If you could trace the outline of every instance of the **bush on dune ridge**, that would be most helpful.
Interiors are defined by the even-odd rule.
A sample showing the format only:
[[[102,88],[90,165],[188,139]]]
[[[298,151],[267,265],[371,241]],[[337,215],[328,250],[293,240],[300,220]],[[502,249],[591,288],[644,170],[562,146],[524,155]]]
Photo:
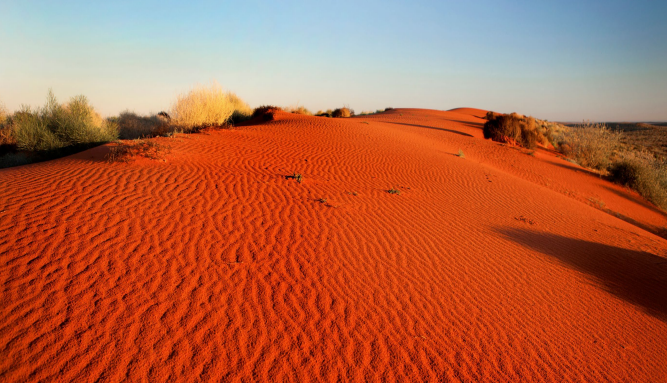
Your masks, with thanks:
[[[250,116],[252,111],[246,103],[233,93],[224,91],[218,83],[214,83],[207,87],[199,85],[196,86],[186,94],[179,95],[171,108],[172,123],[180,127],[186,131],[192,131],[201,128],[211,126],[223,126],[233,121],[238,122]]]
[[[118,125],[120,139],[135,139],[165,134],[171,131],[169,116],[163,112],[159,114],[145,117],[129,111],[123,111],[118,117],[111,119],[116,121]]]
[[[273,113],[278,111],[282,111],[283,109],[279,107],[270,105],[263,105],[254,109],[252,113],[251,118],[261,117],[264,121],[269,121],[273,120]]]
[[[538,143],[543,143],[547,140],[537,131],[535,119],[531,117],[525,117],[515,113],[505,115],[489,112],[486,117],[488,121],[484,124],[483,131],[484,137],[495,141],[519,145],[530,149],[534,149]]]
[[[76,96],[71,98],[69,103],[60,105],[51,91],[49,91],[46,105],[39,110],[33,111],[28,107],[23,107],[23,109],[12,116],[10,122],[12,133],[16,142],[18,149],[26,151],[44,151],[58,149],[73,146],[86,146],[103,143],[115,140],[118,136],[117,125],[112,122],[102,119],[89,103],[85,96]]]
[[[334,110],[330,115],[334,118],[345,118],[350,117],[354,115],[354,111],[347,107],[342,107],[344,108],[339,108]]]

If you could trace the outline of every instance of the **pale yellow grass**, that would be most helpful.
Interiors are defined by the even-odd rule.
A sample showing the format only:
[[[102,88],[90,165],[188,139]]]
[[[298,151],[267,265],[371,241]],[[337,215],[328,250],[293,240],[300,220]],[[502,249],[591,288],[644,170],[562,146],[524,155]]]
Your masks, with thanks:
[[[233,93],[224,91],[222,87],[216,82],[207,87],[200,85],[196,86],[186,94],[182,94],[178,96],[176,101],[172,106],[171,110],[172,122],[176,125],[189,130],[209,126],[222,126],[232,121],[237,121],[250,115],[253,111],[246,103]]]

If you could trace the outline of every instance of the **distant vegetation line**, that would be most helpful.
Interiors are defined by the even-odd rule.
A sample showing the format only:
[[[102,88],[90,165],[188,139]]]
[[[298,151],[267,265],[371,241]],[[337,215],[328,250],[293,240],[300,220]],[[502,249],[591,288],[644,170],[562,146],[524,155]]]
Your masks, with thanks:
[[[504,114],[489,112],[486,116],[487,121],[484,126],[484,136],[493,140],[533,149],[538,144],[547,147],[551,146],[570,160],[582,166],[593,170],[612,181],[632,188],[647,199],[667,211],[667,131],[664,127],[643,123],[599,123],[585,122],[581,124],[559,124],[520,115],[516,113]]]
[[[261,115],[265,118],[277,111],[314,116],[305,106],[271,107],[263,106],[253,109],[234,93],[226,91],[217,83],[213,83],[208,86],[197,85],[187,92],[179,95],[168,110],[153,115],[143,116],[127,110],[118,115],[104,119],[94,109],[85,96],[75,96],[66,103],[60,104],[49,89],[45,106],[35,109],[25,106],[12,114],[0,103],[0,168],[22,165],[56,158],[68,155],[102,144],[118,140],[138,140],[158,136],[168,136],[178,133],[191,133],[210,126],[228,127]],[[319,111],[316,115],[326,117],[349,117],[355,114],[353,109],[345,106],[341,108]],[[143,140],[141,145],[129,145],[135,147],[146,147]],[[374,113],[385,111],[380,109]]]

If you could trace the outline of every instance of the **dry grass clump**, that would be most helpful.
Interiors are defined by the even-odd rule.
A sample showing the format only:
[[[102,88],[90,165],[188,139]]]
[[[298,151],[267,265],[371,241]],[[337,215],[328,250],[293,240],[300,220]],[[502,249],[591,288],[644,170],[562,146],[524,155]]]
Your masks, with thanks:
[[[159,114],[145,117],[146,116],[140,116],[133,112],[128,111],[124,111],[116,119],[119,129],[119,139],[134,139],[159,135],[164,135],[170,131],[170,118],[168,114],[164,112],[160,112]]]
[[[565,132],[570,130],[570,128],[562,124],[536,119],[536,127],[538,131],[546,140],[544,144],[550,143],[555,149],[563,139]]]
[[[621,159],[613,164],[610,169],[610,176],[613,181],[631,188],[635,190],[641,195],[663,209],[667,209],[667,164],[665,160],[657,159],[649,152],[627,152],[622,154]]]
[[[535,119],[531,117],[527,117],[514,113],[507,115],[492,112],[488,112],[486,117],[488,120],[485,124],[483,129],[484,137],[500,142],[523,146],[524,148],[534,149],[538,143],[545,143],[546,139],[537,129]]]
[[[191,131],[201,128],[211,126],[223,126],[233,121],[238,121],[251,115],[251,108],[237,96],[233,93],[223,91],[222,87],[215,83],[207,87],[199,85],[194,87],[190,92],[178,96],[171,109],[172,123],[187,131]]]
[[[559,149],[563,154],[573,159],[580,165],[589,168],[605,171],[612,164],[612,156],[619,147],[622,133],[610,130],[605,124],[597,124],[589,122],[584,122],[583,124],[574,127],[562,133],[562,137],[558,143]]]
[[[296,106],[292,107],[288,107],[284,109],[287,112],[295,114],[307,115],[312,116],[313,114],[312,112],[303,106]]]
[[[346,107],[342,107],[344,108],[339,108],[334,110],[331,114],[331,117],[336,118],[345,118],[349,117],[353,115],[353,111]]]
[[[4,104],[0,102],[0,128],[2,127],[7,119],[8,115],[8,112],[5,105]]]
[[[118,162],[128,162],[139,156],[155,160],[159,160],[164,159],[165,155],[169,153],[171,148],[167,145],[160,144],[152,140],[135,140],[127,142],[117,142],[117,144],[111,148],[109,153],[105,156],[109,163]]]

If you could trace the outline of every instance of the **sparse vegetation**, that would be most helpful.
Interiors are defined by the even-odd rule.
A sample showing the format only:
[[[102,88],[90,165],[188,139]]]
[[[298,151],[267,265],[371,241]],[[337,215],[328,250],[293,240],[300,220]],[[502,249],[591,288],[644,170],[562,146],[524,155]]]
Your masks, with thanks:
[[[118,136],[118,126],[114,121],[104,120],[89,103],[85,96],[74,96],[65,104],[59,104],[50,89],[46,104],[41,108],[34,110],[26,106],[9,117],[5,111],[4,120],[0,127],[0,168],[55,158],[89,148],[93,146],[115,140]]]
[[[401,194],[401,191],[397,189],[393,188],[386,191],[390,194],[394,194],[399,195]]]
[[[465,158],[464,152],[460,149],[459,150],[457,156],[461,158]]]
[[[612,156],[619,147],[622,133],[613,131],[608,128],[603,124],[596,124],[587,122],[563,132],[558,144],[559,150],[565,155],[574,159],[579,165],[590,168],[602,171],[606,171],[612,162]]]
[[[635,190],[641,195],[663,209],[667,210],[667,163],[663,160],[657,159],[651,154],[647,152],[627,152],[622,155],[621,159],[613,164],[610,169],[610,176],[613,181],[631,188]]]
[[[292,107],[289,107],[285,108],[285,111],[295,114],[307,115],[312,116],[313,114],[312,112],[303,106],[296,106]]]
[[[299,183],[301,183],[303,179],[302,175],[298,173],[294,173],[291,175],[289,175],[284,178],[289,179],[293,179],[297,181]]]
[[[331,118],[333,113],[333,110],[331,109],[327,109],[329,110],[323,111],[321,110],[316,113],[316,116],[323,117],[327,117]]]
[[[321,198],[317,201],[323,204],[326,204],[327,203],[327,199],[325,198]]]
[[[214,83],[208,87],[200,86],[196,86],[189,93],[179,95],[176,101],[172,106],[171,111],[172,123],[176,125],[185,131],[192,131],[201,128],[211,126],[223,126],[232,122],[238,122],[250,116],[252,111],[250,107],[237,96],[233,93],[224,91],[220,85]]]
[[[139,156],[155,160],[162,160],[170,151],[170,147],[159,143],[153,140],[135,140],[131,141],[118,141],[115,146],[111,147],[110,151],[106,156],[107,161],[111,163],[116,162],[128,162]]]

